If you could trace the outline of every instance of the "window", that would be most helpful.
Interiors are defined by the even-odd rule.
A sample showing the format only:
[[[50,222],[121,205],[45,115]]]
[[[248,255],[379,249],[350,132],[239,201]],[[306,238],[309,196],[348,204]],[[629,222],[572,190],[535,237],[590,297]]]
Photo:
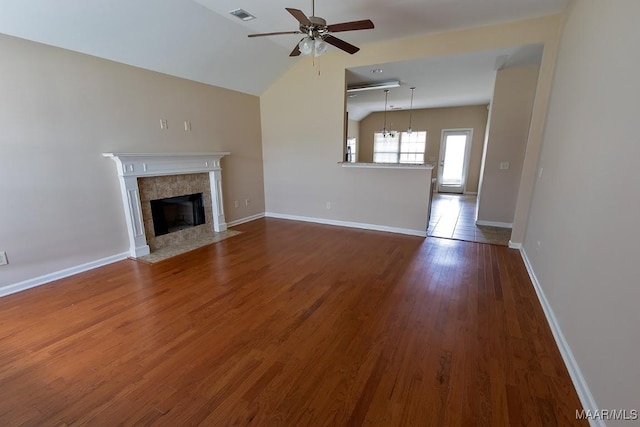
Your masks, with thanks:
[[[412,133],[404,132],[401,133],[400,144],[399,163],[420,164],[424,163],[426,147],[426,131],[417,132],[410,132]]]
[[[347,138],[347,162],[351,162],[354,163],[358,161],[357,150],[357,141],[355,137],[349,137],[351,138]]]
[[[393,163],[416,164],[423,164],[425,157],[427,131],[415,131],[410,133],[406,132],[388,132],[385,137],[382,132],[374,132],[374,150],[373,161],[377,163]]]
[[[390,132],[385,135],[381,132],[374,132],[374,152],[373,161],[376,163],[398,163],[399,134],[395,132]]]

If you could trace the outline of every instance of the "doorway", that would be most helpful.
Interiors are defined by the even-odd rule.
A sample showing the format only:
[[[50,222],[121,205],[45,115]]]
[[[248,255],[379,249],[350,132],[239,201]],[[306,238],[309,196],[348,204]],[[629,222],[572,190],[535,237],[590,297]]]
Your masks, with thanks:
[[[433,198],[431,216],[427,232],[427,236],[442,238],[500,245],[507,246],[511,235],[511,229],[486,226],[479,226],[475,224],[475,215],[477,200],[476,195],[442,194],[436,194]]]
[[[443,129],[441,138],[440,155],[438,173],[438,193],[455,193],[462,194],[465,188],[471,148],[473,129]]]

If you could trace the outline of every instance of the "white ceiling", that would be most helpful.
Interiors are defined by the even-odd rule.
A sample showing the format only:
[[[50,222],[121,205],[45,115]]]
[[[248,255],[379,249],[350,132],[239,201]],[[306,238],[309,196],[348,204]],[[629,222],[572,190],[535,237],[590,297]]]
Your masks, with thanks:
[[[522,65],[539,64],[542,57],[543,45],[529,45],[501,49],[440,57],[433,57],[416,60],[382,64],[376,64],[348,69],[347,74],[347,84],[349,85],[397,80],[401,82],[400,87],[390,89],[388,96],[388,110],[409,109],[411,104],[411,87],[415,87],[413,109],[488,104],[492,96],[496,72],[499,69]],[[384,91],[380,89],[351,93],[347,100],[347,108],[350,119],[359,121],[371,112],[384,110]],[[382,73],[372,73],[371,70],[382,70]]]
[[[247,35],[256,32],[297,30],[296,21],[285,11],[285,7],[298,8],[311,15],[311,1],[304,0],[0,0],[0,33],[11,35],[201,82],[259,95],[296,60],[287,56],[300,36],[290,35],[248,39]],[[341,33],[340,37],[361,47],[367,43],[453,29],[477,26],[556,13],[564,9],[568,0],[318,0],[315,13],[332,23],[371,18],[377,28],[370,30]],[[244,22],[227,14],[231,10],[241,8],[256,16],[256,20]]]

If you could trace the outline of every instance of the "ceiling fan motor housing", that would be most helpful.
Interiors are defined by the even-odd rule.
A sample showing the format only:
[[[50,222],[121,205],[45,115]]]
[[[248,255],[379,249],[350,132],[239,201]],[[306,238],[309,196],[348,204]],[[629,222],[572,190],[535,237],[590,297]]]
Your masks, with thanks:
[[[314,39],[321,37],[328,34],[327,25],[325,19],[318,17],[312,16],[308,18],[312,25],[307,26],[300,24],[300,31],[306,34],[310,37]]]

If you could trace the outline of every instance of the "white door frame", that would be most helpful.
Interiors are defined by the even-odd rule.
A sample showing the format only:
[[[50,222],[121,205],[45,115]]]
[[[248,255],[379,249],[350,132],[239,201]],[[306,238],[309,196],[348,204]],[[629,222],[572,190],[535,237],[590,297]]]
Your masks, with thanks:
[[[459,193],[465,193],[466,188],[470,158],[471,148],[473,140],[473,128],[454,128],[450,129],[442,129],[441,134],[441,139],[439,155],[438,172],[438,192]],[[460,187],[460,191],[451,186],[442,187],[442,175],[445,150],[445,134],[467,134],[467,143],[465,149],[465,154],[462,175],[462,181]]]

